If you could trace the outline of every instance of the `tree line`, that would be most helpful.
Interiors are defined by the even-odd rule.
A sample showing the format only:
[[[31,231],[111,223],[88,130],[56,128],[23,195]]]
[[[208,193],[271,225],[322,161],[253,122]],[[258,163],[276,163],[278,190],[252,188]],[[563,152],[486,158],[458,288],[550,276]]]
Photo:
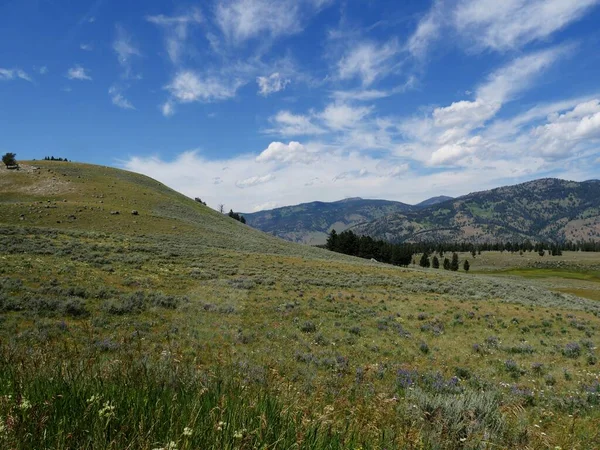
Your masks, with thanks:
[[[369,236],[360,236],[349,230],[338,233],[332,229],[323,248],[336,252],[368,259],[372,259],[389,264],[405,266],[417,263],[413,259],[413,255],[422,254],[419,264],[423,267],[443,268],[450,270],[458,270],[458,256],[454,257],[457,252],[469,252],[474,258],[483,251],[530,252],[535,251],[541,256],[549,255],[554,256],[561,256],[563,251],[600,251],[600,242],[586,241],[555,243],[549,244],[541,242],[533,243],[525,241],[519,243],[505,242],[476,244],[467,242],[455,243],[450,242],[440,243],[429,242],[407,243],[392,243],[382,240],[376,240]],[[445,258],[441,263],[440,259],[448,252],[453,252],[452,259]],[[469,271],[469,262],[465,259],[463,266],[464,271]]]

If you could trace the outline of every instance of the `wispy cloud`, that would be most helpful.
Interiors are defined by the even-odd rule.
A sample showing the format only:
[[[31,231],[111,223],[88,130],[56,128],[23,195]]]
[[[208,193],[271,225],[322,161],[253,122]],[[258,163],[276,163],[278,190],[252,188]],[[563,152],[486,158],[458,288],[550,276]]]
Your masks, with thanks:
[[[67,71],[66,77],[71,80],[92,81],[92,77],[89,75],[89,71],[80,65],[75,65]]]
[[[495,50],[503,51],[521,47],[533,41],[542,40],[584,16],[591,8],[599,4],[600,0],[580,0],[576,1],[554,0],[513,0],[507,1],[485,0],[461,0],[452,14],[452,24],[459,34],[464,37],[467,44],[477,49],[489,48]]]
[[[199,9],[193,8],[183,14],[175,16],[158,15],[145,17],[147,21],[161,27],[164,31],[165,35],[165,45],[168,56],[173,64],[179,64],[182,56],[186,51],[185,47],[189,34],[189,26],[200,24],[203,22],[203,17]]]
[[[284,90],[286,86],[290,83],[290,80],[281,76],[278,72],[276,72],[267,77],[263,76],[257,77],[257,83],[259,87],[259,94],[263,96],[267,96],[274,93]]]
[[[141,56],[140,50],[133,44],[131,35],[120,25],[116,25],[116,36],[114,41],[112,47],[117,56],[118,61],[123,70],[123,77],[126,78],[136,78],[135,77],[132,71],[132,58],[136,56]]]
[[[171,83],[165,87],[177,101],[182,103],[199,102],[208,102],[230,98],[234,96],[237,90],[241,86],[241,82],[237,81],[227,82],[221,79],[214,77],[203,77],[191,70],[185,70],[177,73]]]
[[[236,181],[235,185],[239,188],[243,189],[267,183],[275,179],[275,176],[271,173],[261,176],[255,176],[241,180]]]
[[[92,44],[85,43],[81,43],[80,45],[80,49],[84,51],[92,51],[93,49],[93,48]]]
[[[293,114],[293,113],[283,110],[285,111],[279,111],[275,116],[270,119],[274,126],[274,127],[266,131],[270,134],[276,134],[288,137],[300,136],[317,135],[326,133],[325,129],[315,124],[310,116]]]
[[[7,81],[11,80],[18,79],[24,80],[29,82],[33,82],[33,80],[26,72],[21,69],[8,69],[0,68],[0,81]]]
[[[394,39],[383,44],[369,41],[361,41],[349,48],[345,54],[338,63],[338,74],[341,79],[346,80],[355,78],[359,78],[362,82],[363,86],[370,86],[375,80],[383,78],[390,74],[398,62],[396,58],[400,50],[398,43]]]
[[[135,108],[132,103],[123,96],[121,89],[117,86],[111,86],[108,91],[111,98],[112,103],[116,106],[123,109],[129,109],[134,110]]]

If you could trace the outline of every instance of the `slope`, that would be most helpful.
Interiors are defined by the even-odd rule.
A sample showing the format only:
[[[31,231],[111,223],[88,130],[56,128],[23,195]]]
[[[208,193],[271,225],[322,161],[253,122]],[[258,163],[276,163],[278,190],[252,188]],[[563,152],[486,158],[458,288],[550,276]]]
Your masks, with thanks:
[[[0,442],[3,448],[298,448],[302,449],[391,448],[477,448],[483,440],[499,448],[599,446],[597,397],[589,395],[598,376],[585,365],[597,362],[593,343],[600,328],[600,303],[550,291],[526,281],[444,271],[399,268],[343,256],[274,238],[227,218],[146,177],[109,168],[67,163],[28,163],[22,172],[0,172]],[[577,406],[577,436],[571,432],[573,424],[569,405]]]
[[[333,229],[339,232],[347,229],[359,223],[368,222],[395,212],[405,212],[411,210],[411,206],[403,203],[383,200],[371,200],[359,198],[351,198],[335,202],[314,202],[243,215],[249,225],[260,230],[291,241],[304,243],[313,245],[324,244],[328,233]]]
[[[596,180],[577,182],[548,178],[471,194],[440,203],[418,211],[392,214],[353,228],[358,233],[393,241],[460,241],[483,242],[532,240],[537,241],[587,240],[600,238],[600,183]]]

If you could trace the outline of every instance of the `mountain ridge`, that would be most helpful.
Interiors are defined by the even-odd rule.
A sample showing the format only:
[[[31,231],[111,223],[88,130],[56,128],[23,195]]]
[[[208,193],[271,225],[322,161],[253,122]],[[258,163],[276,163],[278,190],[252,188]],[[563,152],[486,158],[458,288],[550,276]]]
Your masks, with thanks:
[[[414,205],[384,200],[366,200],[358,197],[332,202],[313,202],[273,209],[245,215],[248,224],[257,228],[288,240],[310,244],[323,244],[332,228],[339,232],[348,229],[377,238],[396,242],[429,240],[440,241],[461,241],[486,242],[502,240],[560,241],[565,240],[581,240],[600,238],[600,180],[590,180],[579,182],[554,178],[542,178],[513,185],[502,186],[487,190],[477,191],[458,197],[436,196]]]

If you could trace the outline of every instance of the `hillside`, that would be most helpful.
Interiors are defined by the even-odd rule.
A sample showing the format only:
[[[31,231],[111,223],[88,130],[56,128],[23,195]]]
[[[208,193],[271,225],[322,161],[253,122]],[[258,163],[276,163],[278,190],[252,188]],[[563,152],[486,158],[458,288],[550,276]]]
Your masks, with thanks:
[[[396,212],[403,212],[410,211],[412,207],[404,203],[382,200],[370,200],[359,198],[351,198],[335,202],[315,202],[279,208],[255,213],[243,214],[249,225],[260,230],[290,241],[314,245],[323,244],[329,232],[333,229],[337,231],[343,231],[357,224],[374,220]]]
[[[392,214],[354,228],[354,232],[392,241],[459,241],[482,242],[531,240],[538,241],[587,240],[600,238],[600,181],[577,182],[554,179],[541,179],[521,184],[473,193],[437,204],[421,210]]]
[[[582,261],[576,253],[550,258],[503,253],[501,275],[476,274],[494,265],[494,255],[477,255],[470,272],[397,267],[346,256],[285,241],[245,226],[144,176],[106,167],[60,162],[28,162],[20,172],[0,170],[0,448],[155,449],[353,449],[414,448],[479,449],[483,441],[495,448],[596,448],[600,445],[596,340],[600,326],[599,301],[570,295],[583,289],[597,296],[599,258]],[[544,280],[536,283],[504,273],[515,258],[530,276],[539,276],[547,264],[571,277],[586,277],[585,284],[552,283],[552,293]]]
[[[171,189],[157,181],[142,175],[113,168],[75,163],[37,161],[21,163],[21,170],[17,171],[0,168],[0,224],[42,227],[65,231],[87,231],[117,233],[127,236],[154,235],[193,237],[195,244],[213,247],[234,248],[240,251],[259,251],[263,253],[298,254],[321,258],[332,258],[331,253],[316,249],[298,247],[243,225]]]

